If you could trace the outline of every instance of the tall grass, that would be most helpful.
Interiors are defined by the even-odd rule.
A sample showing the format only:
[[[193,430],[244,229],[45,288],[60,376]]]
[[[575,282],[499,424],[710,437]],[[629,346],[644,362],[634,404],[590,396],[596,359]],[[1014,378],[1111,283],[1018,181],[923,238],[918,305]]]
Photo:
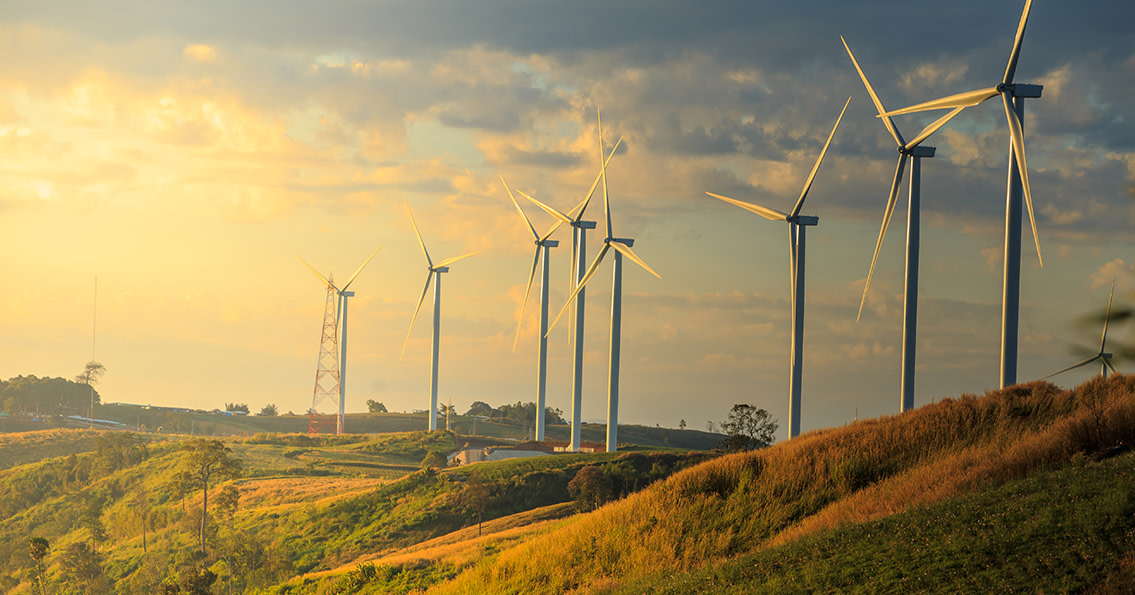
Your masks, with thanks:
[[[949,399],[904,414],[865,421],[841,428],[813,432],[765,450],[718,458],[673,475],[669,480],[566,524],[562,528],[480,563],[437,592],[551,593],[592,592],[634,578],[663,575],[724,562],[740,554],[800,538],[825,528],[881,517],[1025,476],[1036,470],[1057,468],[1076,457],[1135,440],[1135,376],[1117,375],[1105,380],[1097,378],[1067,392],[1047,382],[1034,382],[976,396]]]

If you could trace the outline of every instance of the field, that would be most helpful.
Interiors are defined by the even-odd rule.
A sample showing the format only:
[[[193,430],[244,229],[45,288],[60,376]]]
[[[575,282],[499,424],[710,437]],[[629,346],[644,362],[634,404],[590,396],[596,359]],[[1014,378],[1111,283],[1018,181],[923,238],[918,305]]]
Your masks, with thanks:
[[[650,445],[615,453],[555,455],[443,469],[422,468],[422,458],[476,440],[441,431],[338,436],[259,432],[224,441],[243,469],[240,477],[212,482],[205,556],[199,554],[201,492],[177,488],[186,463],[185,437],[60,430],[0,436],[0,450],[19,459],[0,473],[0,584],[11,593],[31,593],[36,567],[27,555],[27,536],[45,537],[53,548],[42,569],[50,591],[152,593],[163,583],[189,585],[206,571],[216,578],[210,592],[316,595],[339,593],[703,593],[893,591],[1001,592],[1006,590],[1122,592],[1135,578],[1135,404],[1135,377],[1118,375],[1065,391],[1041,381],[943,401],[909,412],[810,433],[765,449],[724,455]],[[69,557],[90,543],[102,583],[81,583]],[[587,475],[600,499],[585,499],[573,481]]]

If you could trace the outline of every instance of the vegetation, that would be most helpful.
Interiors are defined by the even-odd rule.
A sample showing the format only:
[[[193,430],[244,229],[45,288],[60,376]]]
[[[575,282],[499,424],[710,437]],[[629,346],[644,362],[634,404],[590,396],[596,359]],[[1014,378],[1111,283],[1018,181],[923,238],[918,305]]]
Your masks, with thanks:
[[[730,411],[727,421],[722,423],[720,427],[729,437],[722,443],[721,448],[730,451],[743,451],[766,447],[772,444],[778,424],[764,408],[760,409],[748,404],[735,404]]]
[[[989,393],[983,399],[970,395],[942,401],[904,414],[806,434],[775,447],[721,457],[676,474],[655,486],[565,522],[561,527],[476,563],[453,581],[437,587],[439,592],[559,593],[608,591],[619,585],[650,585],[630,592],[650,591],[672,581],[672,577],[700,568],[714,568],[749,555],[777,559],[772,549],[901,513],[1003,486],[1035,474],[1058,470],[1135,439],[1135,376],[1116,375],[1106,380],[1099,378],[1066,392],[1047,382],[1035,382]],[[1029,590],[1058,590],[1060,567],[1032,568],[1019,587]],[[1081,579],[1085,584],[1103,584],[1125,563],[1120,552]],[[959,550],[937,550],[932,542],[919,542],[926,556],[941,556],[942,567],[959,567]],[[900,575],[880,575],[873,591],[898,589]],[[996,567],[1001,553],[995,546],[981,549],[987,568]],[[1078,540],[1080,535],[1061,528],[1059,518],[1053,522],[1065,540]],[[996,541],[979,529],[973,539]],[[954,530],[976,532],[962,520]],[[844,543],[840,546],[853,551],[866,545]]]
[[[1120,591],[1135,580],[1135,455],[1123,452],[1135,441],[1135,375],[1095,379],[1067,392],[1043,381],[942,401],[910,412],[806,434],[781,444],[723,455],[658,449],[532,457],[450,468],[443,465],[446,452],[501,442],[446,432],[411,432],[373,435],[311,435],[270,432],[226,440],[63,430],[0,437],[0,449],[12,448],[21,461],[0,472],[0,588],[13,593],[231,593],[307,595],[429,592],[558,593],[675,593],[942,590],[963,592],[1030,591]],[[223,463],[188,483],[185,477],[200,470],[207,453],[241,464],[241,477],[221,483]],[[767,418],[744,406],[723,425],[730,431]],[[50,436],[77,450],[61,457]],[[516,427],[482,418],[487,428]],[[667,436],[704,434],[687,428]]]
[[[93,390],[87,384],[61,378],[39,378],[33,375],[16,377],[0,382],[0,405],[3,411],[12,414],[59,415],[87,415]],[[97,405],[100,398],[98,392],[94,391],[94,400]]]

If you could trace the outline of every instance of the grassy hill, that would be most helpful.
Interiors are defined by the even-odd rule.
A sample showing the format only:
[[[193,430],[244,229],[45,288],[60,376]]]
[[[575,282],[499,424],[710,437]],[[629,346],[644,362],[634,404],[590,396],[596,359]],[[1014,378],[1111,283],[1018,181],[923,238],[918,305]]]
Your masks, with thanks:
[[[96,543],[107,584],[101,592],[125,593],[153,593],[163,581],[187,581],[206,569],[218,577],[211,592],[311,595],[346,593],[700,593],[895,591],[995,592],[1008,590],[1121,592],[1135,581],[1135,455],[1123,449],[1135,442],[1135,376],[1118,375],[1065,391],[1043,381],[936,403],[911,412],[813,432],[759,451],[720,456],[647,448],[632,452],[547,456],[440,470],[418,470],[424,453],[452,450],[455,437],[445,432],[333,436],[266,433],[226,440],[245,467],[244,477],[214,488],[210,501],[229,485],[239,492],[239,507],[210,526],[208,555],[195,554],[200,495],[178,496],[174,487],[182,454],[177,441],[119,433],[58,433],[56,440],[89,448],[87,453],[34,460],[35,448],[9,436],[0,449],[12,448],[24,462],[0,472],[0,588],[30,594],[34,567],[27,553],[27,536],[46,536],[54,548],[44,566],[53,592],[76,584],[65,555],[72,544]],[[616,500],[589,513],[572,502],[567,485],[584,469],[598,470]],[[33,438],[45,453],[65,448],[47,435]],[[101,520],[109,539],[93,542],[90,518]],[[145,509],[146,552],[141,529]]]
[[[452,469],[421,469],[426,453],[452,451],[458,437],[446,432],[412,432],[366,435],[259,434],[225,441],[244,471],[239,479],[212,483],[207,555],[199,554],[197,541],[201,504],[200,492],[178,490],[186,437],[77,430],[50,430],[0,436],[0,456],[10,451],[24,462],[0,472],[0,590],[31,594],[36,568],[28,554],[29,537],[47,538],[52,550],[43,567],[50,590],[155,594],[163,582],[183,583],[205,570],[214,574],[227,591],[256,593],[300,574],[300,584],[322,585],[319,573],[350,567],[454,533],[468,532],[476,517],[489,522],[491,534],[507,527],[514,539],[529,526],[576,513],[566,486],[581,467],[598,465],[610,470],[619,496],[639,489],[709,455],[652,449],[642,452],[553,456],[508,460]],[[408,567],[398,580],[433,581],[456,574],[457,565],[442,575],[432,566],[420,569]],[[234,511],[217,510],[215,504],[224,490],[234,490],[238,503]],[[98,568],[98,583],[83,582],[81,568]],[[478,506],[469,502],[472,483],[482,487]],[[76,563],[77,548],[88,548],[84,563]]]
[[[1108,464],[1089,463],[1087,457],[1118,444],[1135,442],[1135,377],[1122,375],[1087,383],[1070,392],[1040,381],[977,397],[966,395],[899,415],[811,433],[761,451],[718,458],[682,472],[650,488],[478,562],[455,579],[439,585],[436,592],[552,593],[571,592],[683,592],[705,578],[710,593],[728,584],[740,592],[778,590],[788,584],[777,575],[842,577],[840,582],[819,577],[811,586],[832,584],[872,592],[911,588],[905,577],[919,561],[933,560],[940,575],[961,576],[971,585],[995,585],[997,569],[1017,562],[1001,544],[1015,532],[1035,554],[1030,570],[1003,574],[1025,590],[1058,590],[1105,584],[1131,568],[1135,484],[1122,481],[1131,466],[1130,456]],[[1041,506],[1069,497],[1056,488],[1063,480],[1085,483],[1071,493],[1083,495],[1102,488],[1090,482],[1110,480],[1115,489],[1101,496],[1109,512],[1094,517],[1086,511],[1099,502],[1085,496],[1059,508],[1035,510],[1036,515],[1051,515],[1048,540],[1035,539],[1014,494],[1019,491],[1041,492],[1034,501]],[[1077,558],[1082,527],[1101,532],[1103,544],[1082,545],[1091,558],[1072,580],[1059,561]],[[906,547],[907,561],[888,566],[870,552]],[[917,526],[922,530],[909,536],[914,546],[893,537],[884,529]],[[996,502],[1005,514],[988,518],[972,502]],[[871,563],[847,561],[860,553],[880,566],[881,573],[868,572]],[[965,536],[980,549],[961,547],[944,536]],[[845,555],[824,559],[818,553],[842,548]],[[938,535],[926,525],[929,517],[942,528]]]
[[[93,417],[123,423],[127,429],[152,433],[227,436],[246,436],[263,433],[307,433],[309,426],[309,415],[248,416],[226,415],[222,412],[186,411],[123,404],[109,404],[96,406]],[[725,435],[690,429],[677,429],[624,424],[619,426],[620,443],[667,448],[707,450],[715,448]],[[428,426],[426,413],[354,413],[345,415],[345,428],[352,434],[373,434],[421,431]],[[513,440],[530,439],[531,428],[514,421],[499,419],[492,420],[456,414],[451,421],[452,431],[461,434]],[[604,443],[606,435],[606,424],[585,424],[581,427],[583,441]],[[570,433],[570,426],[551,424],[546,428],[548,440],[568,441]],[[26,423],[18,427],[20,432],[37,427]],[[67,422],[71,427],[83,428],[82,422]],[[333,422],[322,433],[334,431]]]

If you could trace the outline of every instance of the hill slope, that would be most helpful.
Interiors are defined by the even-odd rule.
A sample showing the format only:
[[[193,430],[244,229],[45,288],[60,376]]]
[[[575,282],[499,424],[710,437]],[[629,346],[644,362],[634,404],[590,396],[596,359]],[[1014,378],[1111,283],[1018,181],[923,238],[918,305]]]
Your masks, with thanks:
[[[711,567],[838,528],[868,522],[1022,479],[1040,471],[1056,470],[1106,448],[1135,440],[1135,377],[1119,375],[1106,380],[1095,379],[1069,392],[1039,381],[977,396],[948,399],[901,415],[810,433],[765,450],[719,458],[679,473],[668,480],[589,515],[574,518],[556,530],[483,560],[451,582],[437,586],[437,592],[552,593],[573,592],[606,592],[627,584],[660,585],[674,575]],[[1037,588],[1060,584],[1050,571],[1030,573]]]

